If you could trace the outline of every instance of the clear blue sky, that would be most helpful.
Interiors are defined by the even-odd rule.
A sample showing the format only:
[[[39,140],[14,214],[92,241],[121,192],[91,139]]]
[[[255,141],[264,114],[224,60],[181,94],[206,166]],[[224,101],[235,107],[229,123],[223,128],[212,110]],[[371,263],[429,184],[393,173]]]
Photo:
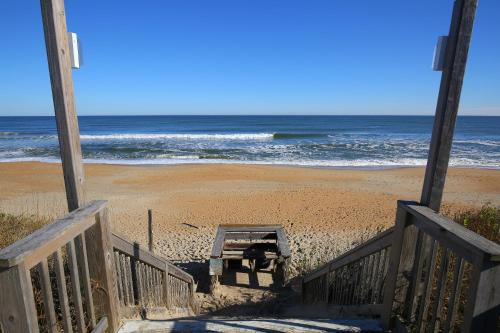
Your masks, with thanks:
[[[390,1],[330,0],[226,0],[175,0],[121,1],[111,0],[66,0],[68,29],[78,33],[83,45],[85,65],[73,73],[78,113],[82,115],[127,114],[434,114],[440,77],[440,73],[430,70],[434,46],[438,35],[447,35],[453,0]],[[0,115],[52,115],[53,111],[40,11],[39,0],[0,1]],[[485,115],[500,115],[500,0],[480,0],[463,92],[460,114]]]

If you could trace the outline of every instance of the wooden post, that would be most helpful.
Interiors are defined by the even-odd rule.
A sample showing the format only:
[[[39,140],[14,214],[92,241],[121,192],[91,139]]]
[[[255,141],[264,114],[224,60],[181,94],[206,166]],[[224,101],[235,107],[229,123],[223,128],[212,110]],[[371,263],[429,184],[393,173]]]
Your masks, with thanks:
[[[119,312],[120,306],[118,294],[117,282],[115,274],[115,266],[113,252],[113,247],[111,237],[110,225],[107,208],[103,208],[96,216],[96,223],[86,231],[86,239],[87,255],[93,259],[89,261],[89,271],[91,279],[96,282],[99,287],[94,293],[93,298],[97,305],[95,310],[100,310],[102,315],[106,315],[111,332],[116,332],[120,325],[120,319]]]
[[[39,332],[36,309],[34,301],[33,291],[31,282],[30,271],[22,264],[0,270],[0,331],[4,333],[27,332]]]
[[[497,324],[500,316],[500,262],[491,260],[485,256],[481,260],[477,260],[473,267],[471,282],[469,287],[467,303],[464,315],[464,320],[462,330],[464,332],[495,332],[498,328]]]
[[[58,133],[60,150],[69,212],[75,210],[84,203],[84,193],[83,189],[84,175],[83,171],[79,131],[75,105],[71,68],[70,53],[67,34],[64,0],[41,0],[41,9],[52,91],[53,101]]]
[[[421,204],[425,205],[436,211],[439,211],[441,203],[452,143],[454,130],[458,109],[470,42],[477,4],[477,0],[455,0],[451,24],[446,48],[444,69],[442,74],[440,88],[435,117],[424,182],[421,198]]]
[[[390,252],[390,256],[385,288],[384,287],[383,305],[381,317],[381,322],[384,329],[389,329],[392,315],[392,310],[394,298],[396,294],[396,290],[397,278],[399,274],[401,255],[403,248],[403,244],[408,215],[406,211],[402,206],[405,202],[398,201],[398,206],[396,216],[396,224],[393,233],[393,240]]]
[[[153,243],[153,227],[152,210],[150,209],[148,209],[148,248],[150,252],[153,252],[154,248]]]

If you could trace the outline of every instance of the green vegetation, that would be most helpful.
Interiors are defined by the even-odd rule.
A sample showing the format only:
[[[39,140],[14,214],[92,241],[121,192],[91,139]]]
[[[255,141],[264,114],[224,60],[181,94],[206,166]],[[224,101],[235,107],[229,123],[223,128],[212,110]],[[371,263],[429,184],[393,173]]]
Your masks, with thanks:
[[[453,219],[458,223],[488,239],[497,243],[500,244],[500,206],[485,205],[480,209],[473,209],[460,212],[454,215]]]

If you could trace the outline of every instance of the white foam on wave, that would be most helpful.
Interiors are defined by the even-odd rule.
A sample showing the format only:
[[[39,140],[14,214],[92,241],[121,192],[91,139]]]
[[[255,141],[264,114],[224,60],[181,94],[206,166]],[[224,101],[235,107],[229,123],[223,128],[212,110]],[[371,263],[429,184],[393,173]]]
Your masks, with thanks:
[[[122,134],[91,135],[82,135],[80,136],[82,140],[160,140],[164,139],[191,140],[269,140],[273,139],[274,135],[273,133],[245,133],[223,134],[191,134],[187,133],[157,134],[145,134],[126,133]]]
[[[500,147],[500,142],[498,141],[477,140],[476,140],[454,140],[454,143],[471,144],[481,145],[488,146]]]
[[[427,159],[369,159],[347,160],[264,160],[232,160],[210,159],[201,159],[197,156],[175,156],[177,157],[150,159],[84,159],[84,163],[96,164],[135,165],[171,165],[194,164],[236,164],[259,165],[277,165],[292,166],[315,167],[353,169],[365,168],[374,169],[406,167],[426,166]],[[500,169],[500,165],[491,161],[484,161],[461,158],[452,158],[449,166],[458,167]],[[19,157],[15,158],[0,158],[0,163],[5,162],[32,162],[61,163],[60,159],[48,157]]]

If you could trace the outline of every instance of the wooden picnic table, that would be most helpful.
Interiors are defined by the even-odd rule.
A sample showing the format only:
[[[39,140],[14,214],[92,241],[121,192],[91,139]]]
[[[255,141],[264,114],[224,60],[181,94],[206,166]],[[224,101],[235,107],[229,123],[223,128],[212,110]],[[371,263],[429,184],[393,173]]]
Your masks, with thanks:
[[[286,280],[286,273],[289,259],[291,255],[289,244],[284,230],[282,226],[278,224],[222,224],[218,226],[210,258],[209,271],[211,279],[211,292],[219,282],[224,270],[228,268],[231,262],[237,262],[241,263],[244,259],[249,260],[250,267],[253,272],[266,265],[272,267],[272,271],[279,276],[284,283]]]

